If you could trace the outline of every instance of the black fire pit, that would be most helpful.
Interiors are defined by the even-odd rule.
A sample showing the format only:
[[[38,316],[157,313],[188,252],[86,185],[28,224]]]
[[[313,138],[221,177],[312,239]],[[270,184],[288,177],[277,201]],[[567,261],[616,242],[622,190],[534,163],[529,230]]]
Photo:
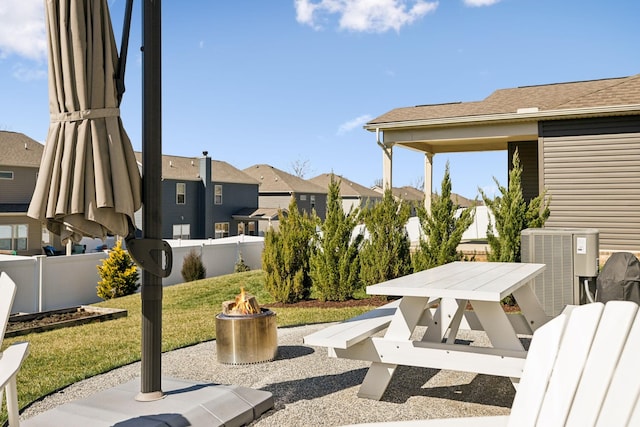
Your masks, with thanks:
[[[271,361],[277,356],[277,338],[276,313],[267,308],[261,308],[259,313],[251,314],[229,314],[221,313],[216,316],[216,345],[218,362],[228,364],[247,364]]]

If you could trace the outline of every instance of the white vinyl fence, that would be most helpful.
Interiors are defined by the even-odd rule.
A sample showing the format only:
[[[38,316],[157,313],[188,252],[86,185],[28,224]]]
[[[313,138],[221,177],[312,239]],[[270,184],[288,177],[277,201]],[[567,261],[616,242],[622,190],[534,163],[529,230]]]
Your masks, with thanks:
[[[96,292],[97,283],[100,279],[97,268],[108,255],[105,251],[67,256],[46,257],[42,255],[31,257],[0,255],[0,270],[5,272],[17,283],[17,291],[11,313],[32,313],[89,304],[101,301]],[[264,244],[261,237],[240,236],[222,239],[179,241],[168,241],[172,247],[173,263],[171,275],[163,280],[163,286],[167,286],[182,283],[181,269],[185,257],[192,249],[201,254],[203,263],[207,270],[207,278],[232,273],[240,252],[245,262],[252,270],[261,269],[261,256]]]

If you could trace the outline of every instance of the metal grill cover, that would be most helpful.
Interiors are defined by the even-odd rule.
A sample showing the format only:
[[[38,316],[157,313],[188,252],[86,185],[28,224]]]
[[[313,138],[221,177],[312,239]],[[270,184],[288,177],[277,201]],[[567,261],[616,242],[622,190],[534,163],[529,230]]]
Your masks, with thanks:
[[[640,261],[634,254],[627,252],[618,252],[612,254],[606,262],[596,280],[596,300],[600,302],[605,302],[613,300],[633,301],[640,305]]]

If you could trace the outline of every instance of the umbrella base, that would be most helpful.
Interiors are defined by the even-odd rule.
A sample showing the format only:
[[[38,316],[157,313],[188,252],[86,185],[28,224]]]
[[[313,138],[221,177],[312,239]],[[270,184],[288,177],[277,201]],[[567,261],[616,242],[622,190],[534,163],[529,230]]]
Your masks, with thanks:
[[[67,403],[22,422],[21,426],[32,427],[59,425],[68,427],[85,426],[89,425],[97,427],[118,425],[123,427],[140,425],[149,426],[185,425],[194,426],[242,426],[250,423],[275,406],[272,393],[239,386],[196,382],[163,378],[164,398],[152,401],[142,402],[136,400],[139,390],[140,378],[128,382],[77,401]]]

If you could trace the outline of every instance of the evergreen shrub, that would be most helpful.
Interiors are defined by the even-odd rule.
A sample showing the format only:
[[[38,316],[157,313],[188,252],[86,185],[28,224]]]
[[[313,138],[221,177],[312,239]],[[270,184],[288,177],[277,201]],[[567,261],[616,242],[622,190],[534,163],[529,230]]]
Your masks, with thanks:
[[[197,253],[193,248],[184,258],[184,259],[181,271],[182,276],[185,282],[189,282],[204,279],[206,276],[206,269],[203,264],[201,254]]]
[[[109,257],[102,261],[102,265],[97,266],[99,274],[102,280],[98,282],[97,291],[97,295],[104,300],[121,297],[135,293],[139,286],[139,273],[134,262],[128,253],[122,248],[120,239],[118,240],[115,247],[109,252]]]

